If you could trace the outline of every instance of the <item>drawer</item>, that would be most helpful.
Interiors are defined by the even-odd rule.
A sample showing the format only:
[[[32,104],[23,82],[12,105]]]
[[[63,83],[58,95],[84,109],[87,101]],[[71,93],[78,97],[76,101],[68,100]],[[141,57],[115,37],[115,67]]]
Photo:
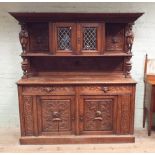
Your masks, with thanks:
[[[99,94],[97,95],[102,94],[118,94],[131,93],[133,90],[133,86],[131,85],[89,85],[85,86],[81,86],[80,90],[80,94],[88,95],[89,94]]]
[[[75,95],[75,88],[71,86],[23,86],[23,95]]]

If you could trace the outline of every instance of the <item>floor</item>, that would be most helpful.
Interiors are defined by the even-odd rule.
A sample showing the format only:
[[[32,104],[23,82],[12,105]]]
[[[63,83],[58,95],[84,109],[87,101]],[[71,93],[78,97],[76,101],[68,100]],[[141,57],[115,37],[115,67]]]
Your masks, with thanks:
[[[135,143],[121,144],[83,144],[79,145],[75,144],[59,145],[20,145],[18,141],[18,139],[20,135],[19,129],[13,129],[9,128],[11,129],[0,129],[0,152],[27,152],[25,153],[33,152],[31,153],[38,152],[55,152],[53,153],[60,152],[129,152],[155,152],[155,131],[153,131],[151,136],[147,137],[147,132],[144,128],[144,130],[136,130],[135,133],[136,141]]]

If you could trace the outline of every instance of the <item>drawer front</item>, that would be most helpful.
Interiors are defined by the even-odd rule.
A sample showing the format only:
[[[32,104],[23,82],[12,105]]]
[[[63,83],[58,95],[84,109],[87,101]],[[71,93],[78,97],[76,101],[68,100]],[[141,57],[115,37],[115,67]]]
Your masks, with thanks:
[[[107,94],[118,94],[131,93],[133,89],[133,86],[131,85],[89,85],[85,86],[81,86],[80,93],[81,94],[87,95],[90,94],[98,94],[96,95],[102,94],[100,95]]]
[[[70,86],[23,86],[23,95],[75,95],[75,88]]]

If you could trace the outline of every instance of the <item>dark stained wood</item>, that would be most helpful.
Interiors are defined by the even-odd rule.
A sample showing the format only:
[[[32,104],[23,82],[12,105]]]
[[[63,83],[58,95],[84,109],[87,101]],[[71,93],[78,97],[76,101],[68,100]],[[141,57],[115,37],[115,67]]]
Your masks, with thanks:
[[[22,65],[23,75],[22,79],[17,82],[19,98],[19,106],[21,129],[21,133],[20,144],[70,144],[79,143],[83,144],[92,143],[123,143],[134,142],[135,139],[133,135],[134,129],[134,114],[135,90],[136,82],[130,77],[131,64],[130,60],[132,56],[131,50],[132,48],[133,34],[131,26],[136,19],[142,15],[142,13],[9,13],[13,16],[21,23],[21,31],[19,35],[21,46],[23,51],[21,55],[23,59]]]
[[[21,12],[23,13],[15,12],[11,12],[9,13],[19,21],[29,21],[33,22],[42,21],[77,21],[103,21],[115,23],[114,22],[120,23],[118,22],[125,23],[133,22],[136,20],[141,16],[144,14],[142,13],[53,13],[33,13]]]

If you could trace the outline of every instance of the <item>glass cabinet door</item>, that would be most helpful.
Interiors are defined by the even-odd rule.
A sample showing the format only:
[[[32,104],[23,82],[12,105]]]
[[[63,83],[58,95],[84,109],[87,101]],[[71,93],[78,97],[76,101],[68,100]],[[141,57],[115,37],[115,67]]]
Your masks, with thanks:
[[[78,24],[78,30],[79,28],[77,40],[78,50],[79,50],[81,54],[95,54],[100,53],[103,45],[103,35],[104,37],[103,28],[103,24],[97,23],[80,23],[82,24]]]
[[[55,50],[56,54],[62,54],[66,55],[75,54],[76,48],[76,24],[72,23],[55,23],[54,26],[54,36],[55,42],[54,47],[55,45]]]

